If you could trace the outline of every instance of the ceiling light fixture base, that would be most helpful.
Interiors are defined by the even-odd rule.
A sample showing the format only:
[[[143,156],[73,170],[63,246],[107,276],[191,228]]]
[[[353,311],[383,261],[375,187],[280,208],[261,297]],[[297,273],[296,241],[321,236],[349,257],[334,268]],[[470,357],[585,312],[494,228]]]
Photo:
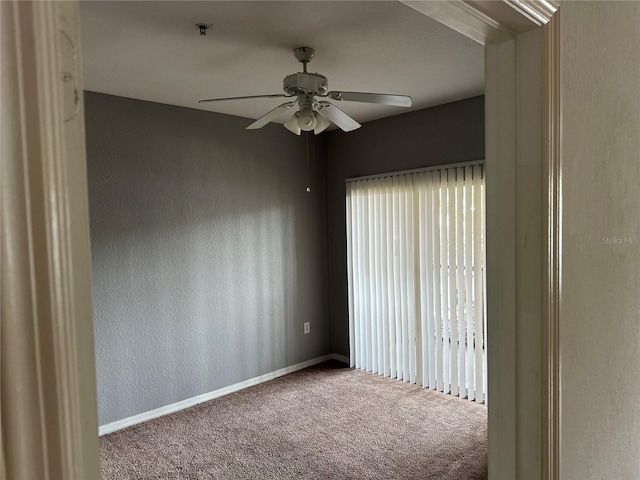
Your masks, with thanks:
[[[315,55],[315,50],[310,47],[302,46],[304,47],[298,47],[293,50],[294,55],[298,61],[304,64],[308,63],[312,60]]]

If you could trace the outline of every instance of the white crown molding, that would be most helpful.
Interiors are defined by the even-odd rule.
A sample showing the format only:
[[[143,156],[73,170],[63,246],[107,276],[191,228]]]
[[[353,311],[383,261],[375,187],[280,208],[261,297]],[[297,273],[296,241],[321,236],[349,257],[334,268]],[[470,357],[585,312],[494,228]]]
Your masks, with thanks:
[[[484,45],[488,43],[497,43],[515,38],[516,33],[475,8],[460,0],[448,1],[410,0],[399,0],[404,4],[423,14]]]
[[[552,0],[527,1],[523,0],[483,1],[453,0],[447,1],[418,0],[399,0],[404,4],[423,14],[484,45],[492,43],[500,43],[515,38],[520,34],[543,25],[547,23],[558,8],[558,3]]]
[[[540,0],[536,1],[524,0],[504,0],[502,1],[515,10],[520,14],[538,26],[543,26],[549,22],[559,7],[559,3],[553,0]]]

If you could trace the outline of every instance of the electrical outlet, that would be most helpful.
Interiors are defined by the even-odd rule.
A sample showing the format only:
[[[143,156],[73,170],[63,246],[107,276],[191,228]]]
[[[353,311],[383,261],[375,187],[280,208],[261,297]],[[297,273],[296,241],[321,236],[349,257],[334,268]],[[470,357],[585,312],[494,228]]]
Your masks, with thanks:
[[[304,328],[304,334],[309,334],[310,332],[310,322],[305,322],[303,326]]]

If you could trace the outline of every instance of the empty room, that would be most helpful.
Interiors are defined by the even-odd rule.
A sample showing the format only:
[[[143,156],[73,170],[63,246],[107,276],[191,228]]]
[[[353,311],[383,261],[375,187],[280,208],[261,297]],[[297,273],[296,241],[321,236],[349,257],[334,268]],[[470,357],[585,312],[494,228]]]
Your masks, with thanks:
[[[9,479],[178,478],[444,478],[639,479],[639,240],[639,2],[472,1],[184,3],[108,2],[28,2],[0,1],[1,164],[0,477]],[[480,45],[482,59],[463,53]]]
[[[94,321],[101,465],[103,478],[487,478],[487,442],[484,267],[484,61],[482,46],[399,2],[87,2],[80,5],[81,16]]]

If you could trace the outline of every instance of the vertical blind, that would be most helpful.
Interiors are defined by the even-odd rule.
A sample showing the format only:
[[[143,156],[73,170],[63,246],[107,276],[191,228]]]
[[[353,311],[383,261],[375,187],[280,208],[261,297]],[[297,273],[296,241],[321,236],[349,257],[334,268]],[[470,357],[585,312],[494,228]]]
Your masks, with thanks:
[[[379,178],[352,179],[346,182],[346,216],[350,345],[350,366],[480,402],[487,402],[486,349],[485,240],[484,166],[475,165],[406,173]]]

